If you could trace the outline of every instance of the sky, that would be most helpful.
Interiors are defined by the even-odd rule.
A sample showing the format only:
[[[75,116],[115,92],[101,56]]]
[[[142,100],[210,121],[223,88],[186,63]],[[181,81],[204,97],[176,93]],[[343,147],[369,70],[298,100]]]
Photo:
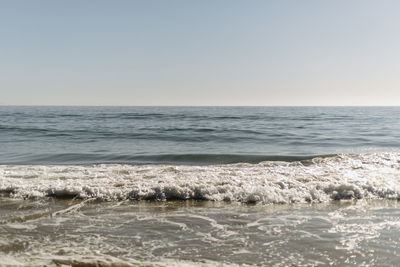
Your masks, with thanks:
[[[280,1],[256,0],[145,0],[141,1],[129,0],[56,0],[0,0],[0,105],[182,105],[186,106],[201,105],[289,106],[294,105],[400,105],[400,1],[338,0],[332,1],[310,0],[284,0]]]

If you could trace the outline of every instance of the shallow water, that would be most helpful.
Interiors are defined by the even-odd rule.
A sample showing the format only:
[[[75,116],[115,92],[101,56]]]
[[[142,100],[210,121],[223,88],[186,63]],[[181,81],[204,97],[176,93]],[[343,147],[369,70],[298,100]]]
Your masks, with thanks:
[[[95,263],[107,266],[134,266],[139,265],[162,266],[181,266],[186,265],[213,266],[217,265],[320,266],[332,265],[361,266],[395,266],[400,264],[399,252],[400,222],[399,202],[386,200],[333,202],[328,204],[257,205],[196,201],[151,202],[143,201],[106,202],[50,199],[34,201],[18,200],[5,198],[0,201],[2,208],[0,231],[2,238],[0,243],[2,264],[19,265],[36,265],[79,264],[88,266]]]

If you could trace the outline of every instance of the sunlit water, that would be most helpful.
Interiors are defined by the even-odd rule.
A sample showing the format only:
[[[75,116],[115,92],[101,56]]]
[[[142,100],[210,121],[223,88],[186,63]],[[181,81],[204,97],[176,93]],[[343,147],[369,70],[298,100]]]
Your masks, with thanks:
[[[27,201],[12,199],[2,199],[2,224],[0,228],[1,238],[0,244],[2,264],[19,265],[52,265],[63,264],[87,266],[96,263],[106,266],[134,266],[138,264],[154,266],[173,266],[192,265],[209,266],[222,265],[313,266],[317,265],[394,266],[399,265],[400,215],[398,201],[350,201],[325,204],[259,205],[248,205],[229,203],[188,201],[156,202],[108,202],[60,200],[43,200]]]
[[[114,107],[0,107],[0,265],[9,266],[193,266],[265,265],[270,266],[396,266],[400,264],[400,215],[398,201],[400,197],[400,108],[282,108],[171,108],[150,107],[142,108]]]

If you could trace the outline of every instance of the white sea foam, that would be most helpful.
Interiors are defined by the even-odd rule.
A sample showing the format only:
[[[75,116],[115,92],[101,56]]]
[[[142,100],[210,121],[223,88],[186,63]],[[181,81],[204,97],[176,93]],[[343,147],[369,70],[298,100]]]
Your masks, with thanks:
[[[218,266],[222,267],[229,266],[239,266],[236,264],[226,264],[208,260],[195,261],[185,260],[164,259],[158,262],[139,262],[131,259],[129,260],[123,260],[110,256],[105,255],[85,256],[78,256],[76,255],[72,256],[46,255],[41,257],[33,256],[29,258],[5,255],[1,255],[2,259],[0,266],[39,266],[94,266],[117,267],[136,267],[140,266],[169,267],[207,267]],[[240,266],[250,266],[245,263]]]
[[[192,199],[222,201],[234,201],[248,203],[264,203],[324,202],[329,200],[373,198],[400,199],[400,153],[375,153],[356,155],[342,155],[324,158],[315,158],[309,161],[301,162],[264,162],[257,164],[241,164],[202,166],[144,165],[121,165],[113,164],[82,166],[50,166],[4,165],[0,166],[0,191],[5,195],[16,198],[69,197],[86,198],[94,198],[104,200],[159,200]]]

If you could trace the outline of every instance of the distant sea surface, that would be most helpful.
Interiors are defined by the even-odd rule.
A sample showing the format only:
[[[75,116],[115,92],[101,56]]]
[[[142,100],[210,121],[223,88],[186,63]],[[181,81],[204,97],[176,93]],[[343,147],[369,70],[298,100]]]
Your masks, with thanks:
[[[385,107],[12,107],[2,106],[0,110],[0,162],[4,164],[89,164],[93,163],[162,164],[188,164],[197,165],[246,162],[253,163],[269,160],[293,160],[331,154],[396,151],[400,148],[400,108]]]
[[[252,265],[301,266],[349,265],[360,266],[395,266],[400,264],[400,215],[398,201],[400,197],[400,107],[56,107],[0,106],[0,266],[98,266],[216,266]]]

